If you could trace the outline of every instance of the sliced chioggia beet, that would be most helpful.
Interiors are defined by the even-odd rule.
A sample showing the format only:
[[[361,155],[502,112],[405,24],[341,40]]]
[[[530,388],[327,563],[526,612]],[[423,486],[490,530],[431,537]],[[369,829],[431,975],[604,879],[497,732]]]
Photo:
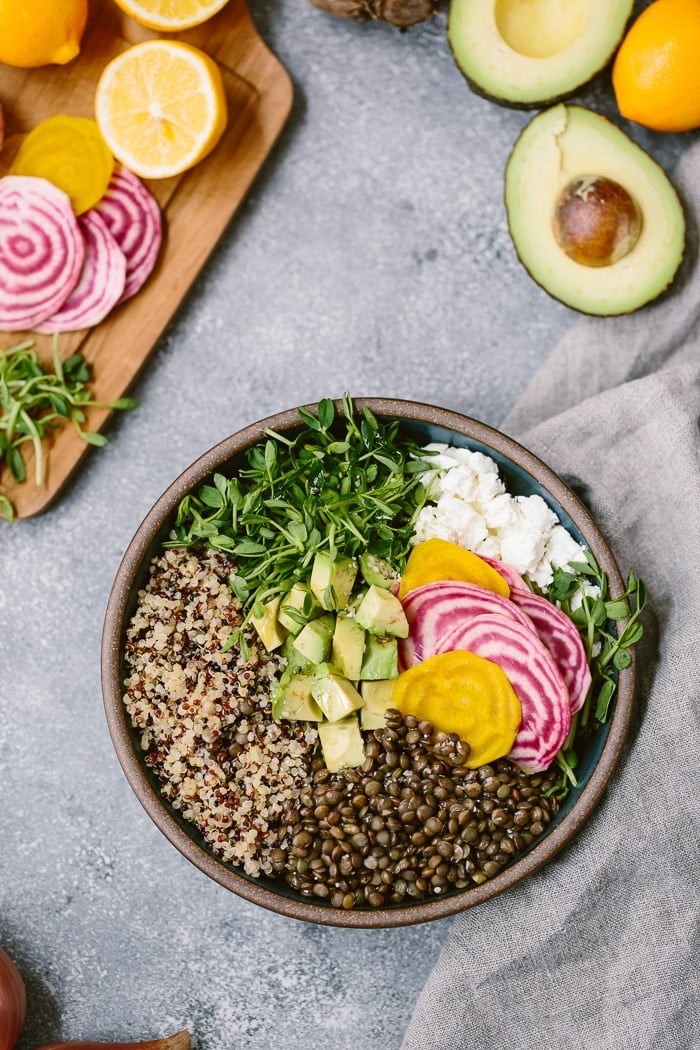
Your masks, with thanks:
[[[409,592],[402,602],[409,627],[409,636],[405,639],[399,639],[399,666],[404,670],[439,651],[440,644],[445,635],[471,618],[489,612],[517,622],[536,637],[535,629],[528,616],[507,598],[480,586],[461,581],[434,581]]]
[[[539,637],[551,653],[567,686],[569,692],[572,711],[574,714],[582,708],[591,683],[591,671],[581,637],[573,623],[560,609],[545,598],[526,589],[512,588],[510,600],[529,616]]]
[[[75,287],[61,307],[47,320],[35,327],[38,332],[47,333],[78,330],[96,325],[106,316],[121,297],[125,283],[126,269],[126,258],[101,217],[92,209],[77,218],[85,243],[85,257],[80,277]]]
[[[79,280],[85,253],[84,241],[68,195],[44,179],[28,176],[6,176],[0,180],[0,328],[10,331],[34,328],[53,314],[67,298]]]
[[[505,673],[521,703],[523,718],[512,749],[507,757],[528,773],[541,772],[548,768],[568,735],[572,719],[571,704],[567,687],[550,652],[533,631],[499,615],[486,614],[465,620],[441,641],[439,652],[465,649],[499,665]]]
[[[523,577],[513,566],[491,557],[483,555],[479,555],[479,557],[498,572],[506,581],[510,589],[517,588],[523,589],[529,591],[529,587]]]
[[[139,291],[153,270],[162,242],[162,223],[160,210],[157,201],[137,176],[121,165],[115,169],[106,192],[94,209],[104,221],[126,258],[126,279],[120,302],[129,298]]]

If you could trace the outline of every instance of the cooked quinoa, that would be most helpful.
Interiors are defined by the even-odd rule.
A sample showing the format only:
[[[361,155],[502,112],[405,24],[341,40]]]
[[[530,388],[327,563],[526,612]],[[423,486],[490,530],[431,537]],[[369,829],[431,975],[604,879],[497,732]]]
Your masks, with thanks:
[[[232,629],[240,623],[240,608],[226,581],[235,566],[223,553],[193,549],[167,549],[152,560],[148,582],[138,595],[138,605],[127,631],[124,703],[133,725],[139,733],[146,763],[158,778],[163,796],[197,827],[214,853],[253,876],[272,873],[271,850],[287,849],[301,791],[309,784],[311,763],[317,740],[317,728],[305,723],[279,722],[272,719],[270,693],[285,662],[264,650],[253,631],[246,635],[250,654],[244,661],[239,646],[223,651]]]

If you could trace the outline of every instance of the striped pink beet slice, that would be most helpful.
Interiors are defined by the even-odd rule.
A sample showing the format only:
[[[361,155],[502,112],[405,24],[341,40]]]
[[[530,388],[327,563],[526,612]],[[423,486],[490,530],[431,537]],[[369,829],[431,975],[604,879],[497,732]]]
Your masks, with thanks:
[[[120,298],[124,287],[126,272],[126,259],[100,215],[92,209],[77,217],[85,243],[85,258],[79,281],[67,299],[51,317],[37,327],[37,331],[44,333],[78,330],[96,325],[107,315]]]
[[[497,571],[506,581],[510,588],[521,588],[529,591],[529,587],[520,573],[512,566],[497,559],[479,554],[479,557]]]
[[[581,709],[585,701],[591,682],[591,672],[582,639],[573,623],[560,609],[545,598],[526,589],[514,588],[511,591],[511,601],[527,614],[533,623],[539,637],[551,653],[568,688],[573,714]]]
[[[436,652],[443,637],[466,620],[487,613],[494,613],[518,622],[523,628],[535,634],[535,629],[528,616],[508,599],[483,587],[460,581],[437,581],[426,584],[411,591],[403,598],[402,603],[409,625],[409,637],[398,642],[399,666],[405,669],[427,658]]]
[[[110,232],[126,257],[126,276],[124,288],[119,302],[126,300],[139,291],[154,268],[162,241],[162,223],[160,210],[157,201],[137,176],[122,166],[118,166],[114,171],[106,192],[94,209],[104,219]]]
[[[85,254],[84,242],[68,196],[45,179],[29,176],[6,176],[0,180],[0,328],[10,331],[34,328],[53,314],[67,298],[78,282]]]
[[[550,652],[534,633],[520,624],[492,614],[485,615],[466,621],[443,639],[440,653],[464,648],[502,667],[521,703],[523,718],[512,749],[507,757],[528,773],[542,772],[550,766],[568,734],[572,717],[568,690]]]

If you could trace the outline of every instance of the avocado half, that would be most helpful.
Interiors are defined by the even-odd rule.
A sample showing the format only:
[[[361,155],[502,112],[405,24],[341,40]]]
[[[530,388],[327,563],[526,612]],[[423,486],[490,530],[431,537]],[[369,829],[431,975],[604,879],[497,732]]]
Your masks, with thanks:
[[[678,195],[664,171],[647,153],[607,119],[584,108],[560,104],[540,113],[530,121],[514,145],[505,171],[505,202],[509,229],[518,257],[535,281],[554,298],[581,312],[598,315],[630,313],[660,295],[671,283],[682,260],[685,242],[685,218]],[[610,179],[625,189],[636,205],[642,222],[638,238],[626,255],[608,265],[589,266],[573,260],[559,244],[553,223],[556,204],[565,188],[579,177]]]
[[[634,0],[451,0],[448,15],[448,38],[454,59],[475,92],[507,105],[526,108],[561,100],[591,79],[607,65],[622,39],[634,5]]]

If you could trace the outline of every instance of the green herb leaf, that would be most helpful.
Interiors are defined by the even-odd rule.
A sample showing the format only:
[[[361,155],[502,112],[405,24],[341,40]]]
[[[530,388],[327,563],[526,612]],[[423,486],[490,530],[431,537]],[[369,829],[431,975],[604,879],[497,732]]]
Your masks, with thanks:
[[[43,438],[58,426],[71,423],[80,437],[91,445],[102,446],[108,442],[103,435],[82,429],[86,417],[84,408],[88,406],[105,407],[120,410],[134,407],[137,403],[131,398],[120,398],[106,406],[96,402],[87,386],[90,378],[89,366],[81,353],[76,352],[61,363],[59,348],[59,337],[55,335],[52,344],[52,370],[43,366],[31,339],[6,350],[0,351],[0,467],[5,464],[16,483],[25,482],[27,475],[23,454],[24,443],[31,442],[34,451],[36,484],[42,484],[44,477]],[[2,497],[5,512],[9,501]]]
[[[264,439],[249,450],[243,468],[225,484],[217,478],[181,501],[176,517],[176,535],[166,546],[188,545],[200,542],[229,551],[237,566],[230,585],[244,607],[243,630],[250,620],[253,608],[267,597],[287,590],[296,581],[308,581],[315,554],[323,549],[334,559],[340,554],[355,557],[370,547],[401,572],[408,555],[415,517],[427,498],[418,467],[425,460],[417,444],[401,437],[396,422],[381,423],[366,408],[357,420],[350,396],[343,395],[343,416],[337,413],[332,399],[320,400],[317,417],[306,408],[297,409],[301,428],[290,437],[267,429]],[[333,605],[336,597],[329,592],[328,603]]]

